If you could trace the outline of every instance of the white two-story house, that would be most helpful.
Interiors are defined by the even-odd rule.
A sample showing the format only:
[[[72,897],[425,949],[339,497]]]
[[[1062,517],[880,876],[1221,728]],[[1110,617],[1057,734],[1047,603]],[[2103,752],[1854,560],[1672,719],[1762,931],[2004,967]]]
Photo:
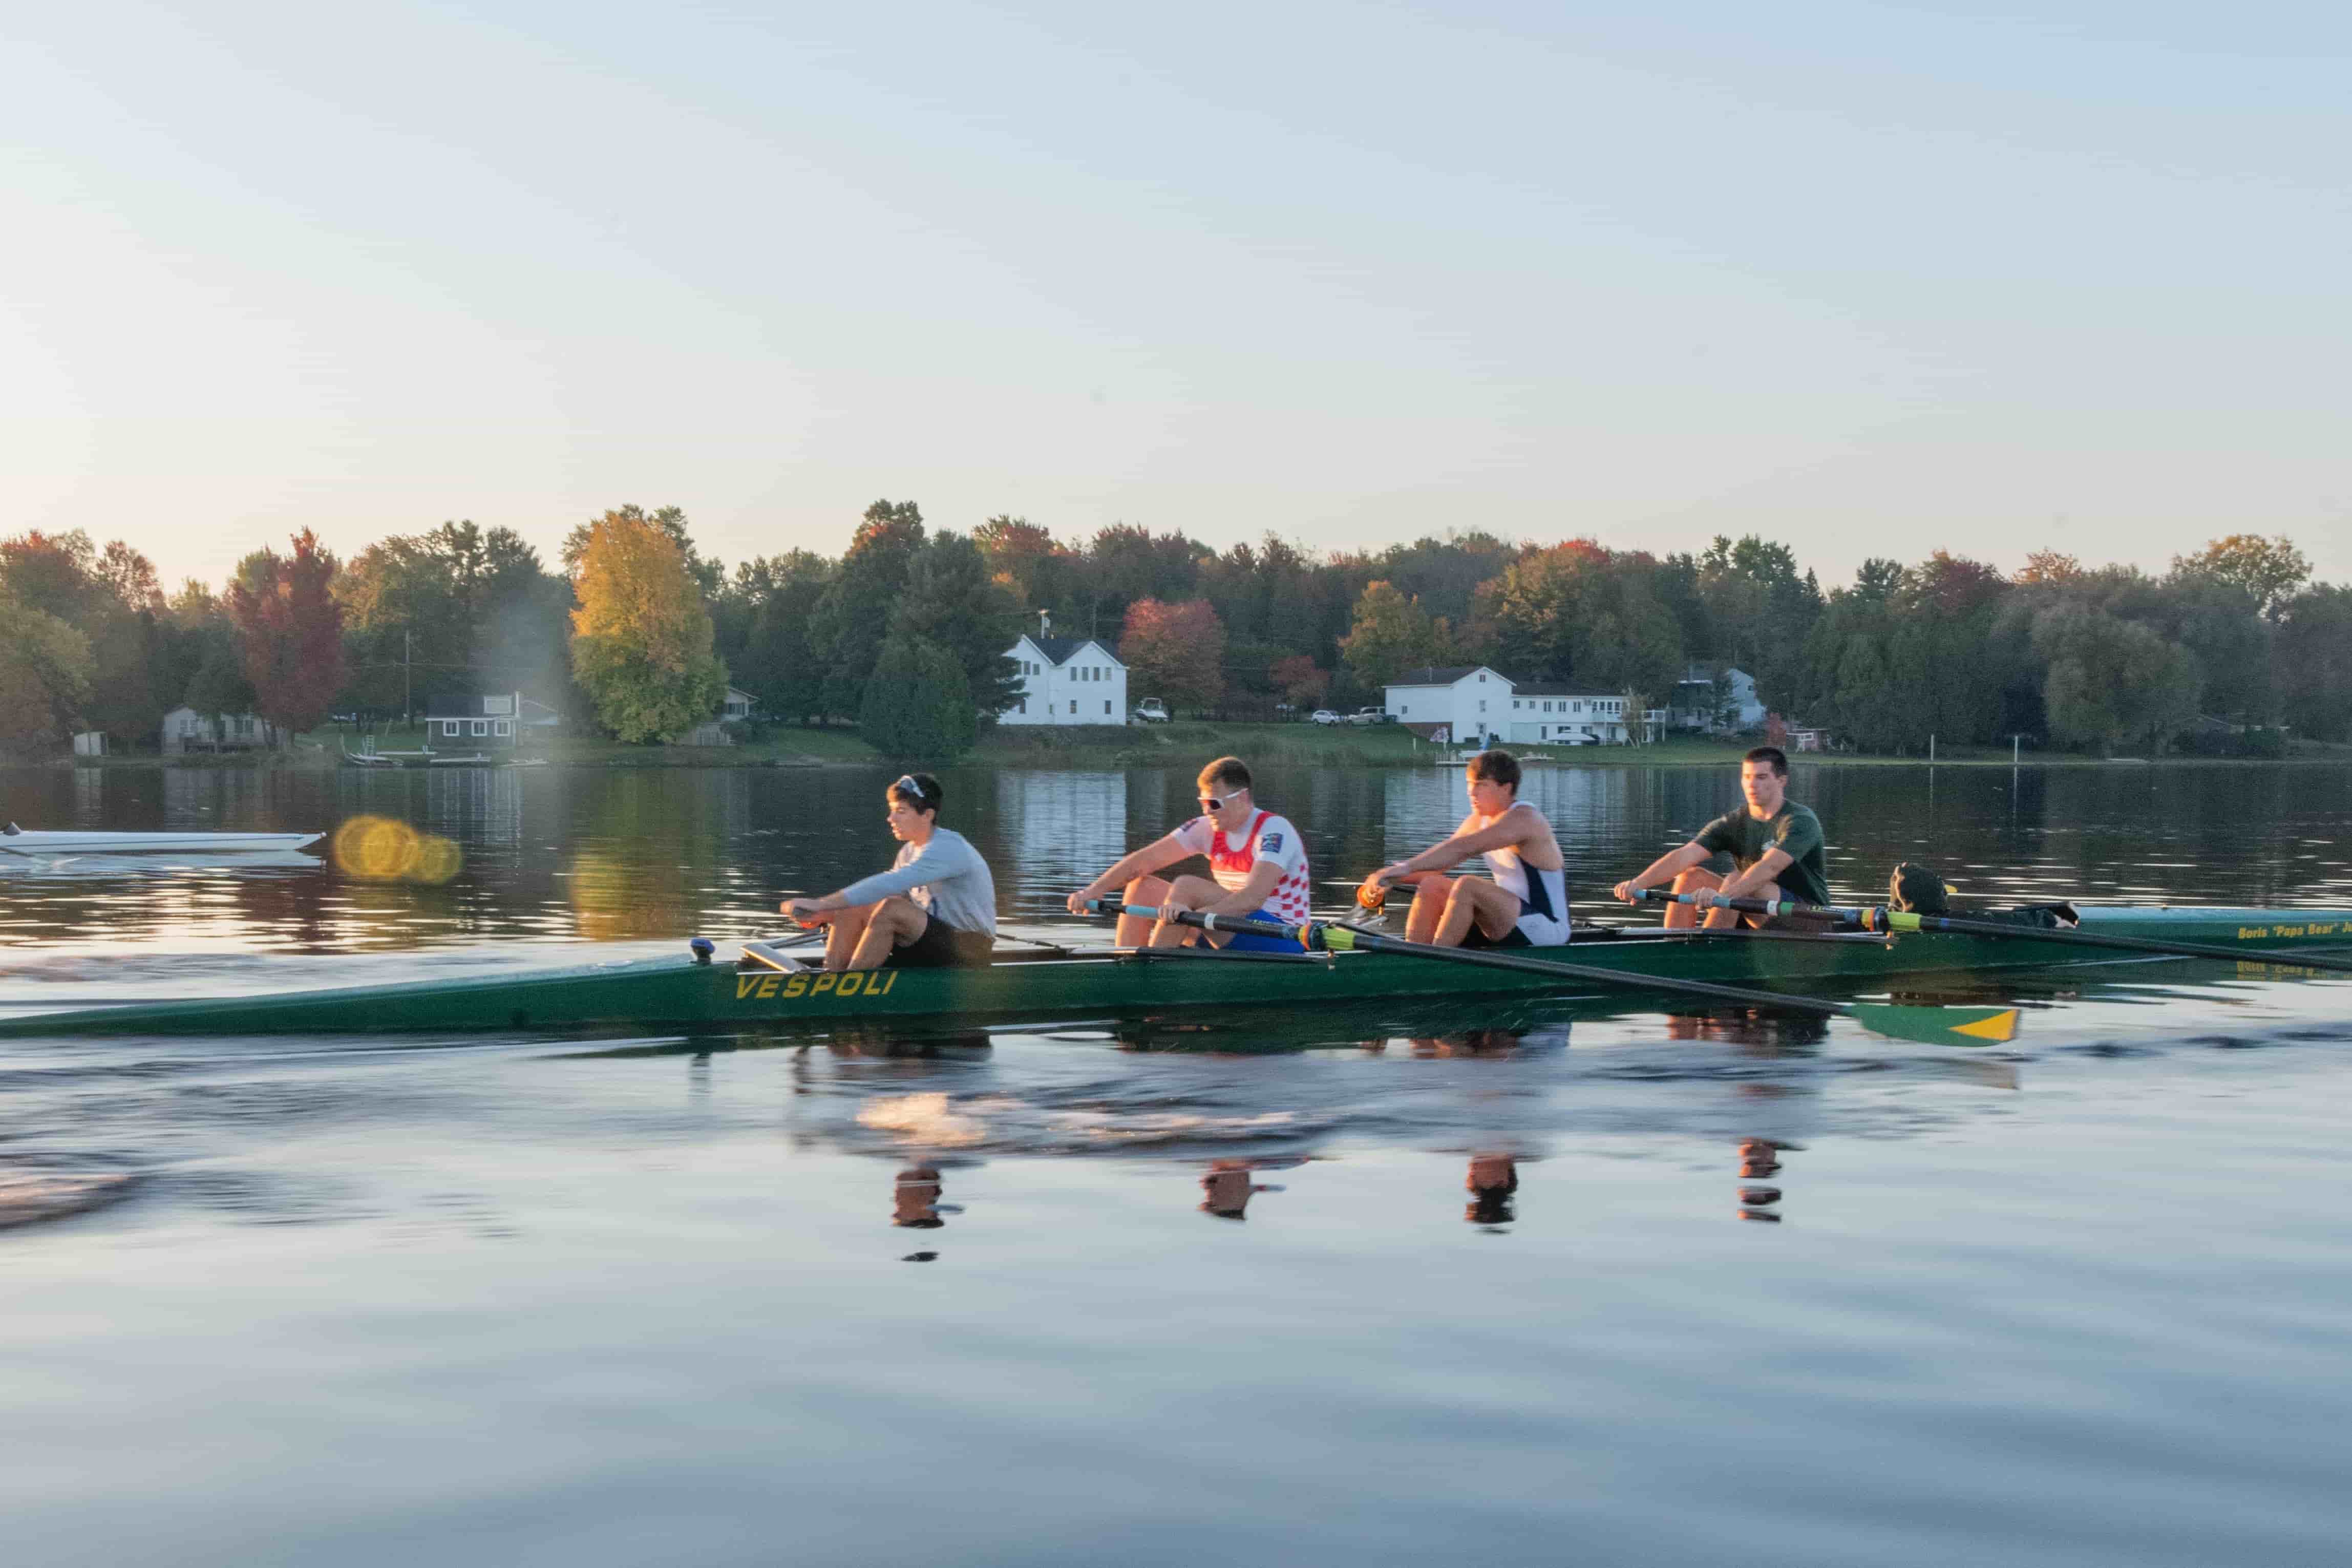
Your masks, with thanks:
[[[1105,645],[1092,638],[1057,637],[1042,629],[1038,634],[1023,636],[1005,653],[1016,662],[1022,688],[1015,704],[997,716],[1002,725],[1124,725],[1129,721],[1128,669]]]
[[[1468,667],[1427,667],[1407,672],[1384,688],[1384,709],[1391,719],[1412,727],[1427,738],[1454,744],[1475,743],[1483,735],[1504,733],[1512,682],[1487,666]]]
[[[1507,743],[1625,743],[1630,737],[1627,726],[1628,699],[1622,693],[1596,693],[1556,684],[1517,682],[1487,666],[1429,668],[1410,671],[1385,688],[1384,709],[1391,717],[1430,739],[1457,745],[1480,744],[1489,738]]]
[[[1564,685],[1524,683],[1513,687],[1508,723],[1502,733],[1513,743],[1623,744],[1630,740],[1626,719],[1630,701],[1625,695],[1587,692]]]

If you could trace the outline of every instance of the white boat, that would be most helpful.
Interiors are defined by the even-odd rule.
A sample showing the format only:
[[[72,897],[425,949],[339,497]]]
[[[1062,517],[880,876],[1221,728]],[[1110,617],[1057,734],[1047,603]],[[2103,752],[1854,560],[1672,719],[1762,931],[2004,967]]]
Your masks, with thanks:
[[[277,853],[298,850],[324,837],[316,832],[266,833],[206,831],[168,832],[49,831],[24,830],[11,821],[0,834],[0,854],[43,857],[165,853],[205,855]]]

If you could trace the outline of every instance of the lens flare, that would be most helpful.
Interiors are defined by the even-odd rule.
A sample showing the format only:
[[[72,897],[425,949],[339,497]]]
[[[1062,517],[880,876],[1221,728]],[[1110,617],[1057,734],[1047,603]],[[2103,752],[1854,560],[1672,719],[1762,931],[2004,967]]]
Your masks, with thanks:
[[[455,842],[439,835],[421,834],[408,824],[382,816],[362,816],[350,818],[336,830],[332,842],[333,859],[347,875],[368,880],[406,880],[433,885],[446,883],[463,866],[462,851]]]

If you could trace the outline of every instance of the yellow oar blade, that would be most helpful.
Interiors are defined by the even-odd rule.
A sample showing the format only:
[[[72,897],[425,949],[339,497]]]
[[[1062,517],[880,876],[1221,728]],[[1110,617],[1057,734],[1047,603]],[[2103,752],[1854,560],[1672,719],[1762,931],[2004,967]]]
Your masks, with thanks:
[[[1874,1032],[1893,1037],[1929,1044],[1965,1046],[2006,1043],[2015,1038],[2020,1013],[2014,1008],[1929,1007],[1854,1003],[1850,1016]]]

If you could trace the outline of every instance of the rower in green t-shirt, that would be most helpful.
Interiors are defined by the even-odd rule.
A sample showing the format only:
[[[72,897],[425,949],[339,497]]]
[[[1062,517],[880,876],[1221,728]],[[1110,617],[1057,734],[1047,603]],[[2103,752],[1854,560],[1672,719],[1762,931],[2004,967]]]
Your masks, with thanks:
[[[1766,746],[1748,751],[1743,759],[1741,784],[1747,805],[1716,819],[1689,843],[1661,857],[1633,879],[1615,885],[1614,896],[1631,904],[1640,890],[1670,880],[1676,894],[1712,889],[1723,897],[1791,900],[1817,904],[1829,903],[1822,829],[1812,810],[1786,800],[1788,761],[1780,749]],[[1695,926],[1699,919],[1697,907],[1679,903],[1668,906],[1664,922],[1669,929]],[[1719,851],[1734,856],[1738,869],[1728,879],[1699,868]],[[1709,909],[1705,922],[1710,928],[1728,928],[1742,917],[1728,909]]]

